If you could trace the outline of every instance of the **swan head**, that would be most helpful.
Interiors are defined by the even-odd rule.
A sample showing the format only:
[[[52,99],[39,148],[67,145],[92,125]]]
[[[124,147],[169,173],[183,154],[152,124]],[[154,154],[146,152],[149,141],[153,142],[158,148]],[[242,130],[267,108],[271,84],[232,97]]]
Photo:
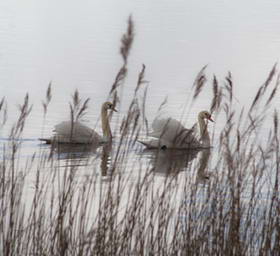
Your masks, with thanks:
[[[201,119],[206,119],[212,122],[213,122],[215,121],[211,118],[211,114],[207,111],[201,111],[198,116],[200,120]]]
[[[104,102],[102,106],[102,109],[106,111],[108,110],[112,110],[116,112],[117,112],[117,111],[114,107],[113,103],[109,102]]]

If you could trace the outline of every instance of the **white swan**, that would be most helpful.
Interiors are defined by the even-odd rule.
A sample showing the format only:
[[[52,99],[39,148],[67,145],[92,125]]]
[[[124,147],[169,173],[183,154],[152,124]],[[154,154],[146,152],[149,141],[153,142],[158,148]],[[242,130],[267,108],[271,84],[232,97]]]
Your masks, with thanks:
[[[96,144],[110,141],[112,139],[112,135],[109,122],[108,111],[109,110],[117,111],[111,102],[106,102],[102,104],[101,112],[101,116],[103,136],[101,136],[96,132],[92,129],[78,122],[65,121],[60,123],[56,125],[54,130],[55,134],[52,138],[45,139],[41,138],[38,140],[44,141],[48,144],[53,143],[62,143],[85,144]]]
[[[214,122],[211,117],[211,114],[207,111],[201,111],[198,115],[198,122],[200,130],[200,138],[198,139],[194,132],[195,128],[189,129],[185,128],[180,122],[172,118],[162,119],[155,119],[152,125],[153,131],[147,135],[155,138],[148,141],[138,141],[148,148],[176,148],[181,149],[202,148],[206,148],[210,147],[210,139],[207,128],[207,122],[204,121],[207,120]]]

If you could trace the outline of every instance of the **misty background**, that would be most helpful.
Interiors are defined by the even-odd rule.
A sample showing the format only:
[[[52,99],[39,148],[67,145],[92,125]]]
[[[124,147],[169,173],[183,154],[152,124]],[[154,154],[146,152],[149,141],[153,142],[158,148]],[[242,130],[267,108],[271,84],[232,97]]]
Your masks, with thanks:
[[[51,134],[52,127],[58,122],[69,119],[69,108],[68,104],[75,89],[78,89],[83,99],[91,97],[90,106],[86,120],[88,126],[94,126],[98,118],[102,102],[106,100],[113,81],[122,63],[119,51],[121,37],[126,29],[128,16],[132,15],[135,26],[135,38],[128,64],[128,76],[126,80],[122,105],[118,114],[122,116],[126,113],[126,104],[135,86],[143,63],[146,65],[146,79],[149,83],[146,111],[150,122],[153,118],[161,102],[168,96],[168,114],[176,118],[187,100],[196,74],[204,65],[208,65],[207,70],[209,90],[204,93],[190,114],[190,122],[194,122],[198,110],[209,108],[212,95],[211,83],[214,73],[221,84],[228,71],[232,72],[234,84],[234,92],[239,104],[243,105],[252,99],[260,85],[264,82],[273,65],[279,61],[280,51],[280,2],[276,0],[222,1],[173,0],[135,1],[124,0],[66,1],[11,0],[0,2],[0,97],[5,96],[8,103],[9,120],[4,131],[0,131],[0,136],[5,137],[5,133],[17,117],[17,105],[23,102],[24,95],[28,91],[33,108],[25,134],[29,138],[38,138],[41,134],[43,111],[41,102],[44,98],[48,83],[52,81],[53,96],[46,120],[46,136]]]

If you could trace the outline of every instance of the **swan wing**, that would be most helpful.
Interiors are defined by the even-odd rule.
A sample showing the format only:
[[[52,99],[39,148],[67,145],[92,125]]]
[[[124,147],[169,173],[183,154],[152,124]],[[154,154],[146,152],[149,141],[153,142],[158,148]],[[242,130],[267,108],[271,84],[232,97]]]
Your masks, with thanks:
[[[163,138],[170,141],[170,140],[174,140],[178,135],[183,134],[192,134],[194,130],[185,128],[178,120],[171,118],[167,118],[163,119],[155,119],[152,124],[153,131],[148,135],[157,138]]]
[[[89,143],[93,141],[94,140],[100,141],[102,140],[101,136],[97,134],[94,130],[84,125],[79,122],[73,122],[73,125],[71,121],[64,121],[55,126],[54,133],[55,131],[55,135],[59,142],[60,141],[65,142],[72,141],[76,143]]]
[[[199,140],[197,139],[196,132],[196,126],[198,125],[195,125],[190,129],[185,128],[178,120],[171,118],[166,118],[164,119],[155,119],[152,124],[153,131],[149,134],[149,136],[157,138],[164,141],[163,143],[166,144],[172,145],[173,148],[186,148],[197,147],[199,144]]]

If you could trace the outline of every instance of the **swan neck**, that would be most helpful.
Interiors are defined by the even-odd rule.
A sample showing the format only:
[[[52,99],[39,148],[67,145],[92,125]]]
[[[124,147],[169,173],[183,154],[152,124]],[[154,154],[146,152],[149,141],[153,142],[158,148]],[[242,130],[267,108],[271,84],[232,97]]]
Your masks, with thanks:
[[[199,116],[198,119],[199,126],[200,128],[200,132],[201,140],[204,146],[210,146],[210,139],[209,134],[207,128],[207,124],[204,119]]]
[[[110,140],[112,139],[112,135],[110,127],[108,114],[106,109],[102,109],[101,113],[102,125],[103,136],[106,141]]]

